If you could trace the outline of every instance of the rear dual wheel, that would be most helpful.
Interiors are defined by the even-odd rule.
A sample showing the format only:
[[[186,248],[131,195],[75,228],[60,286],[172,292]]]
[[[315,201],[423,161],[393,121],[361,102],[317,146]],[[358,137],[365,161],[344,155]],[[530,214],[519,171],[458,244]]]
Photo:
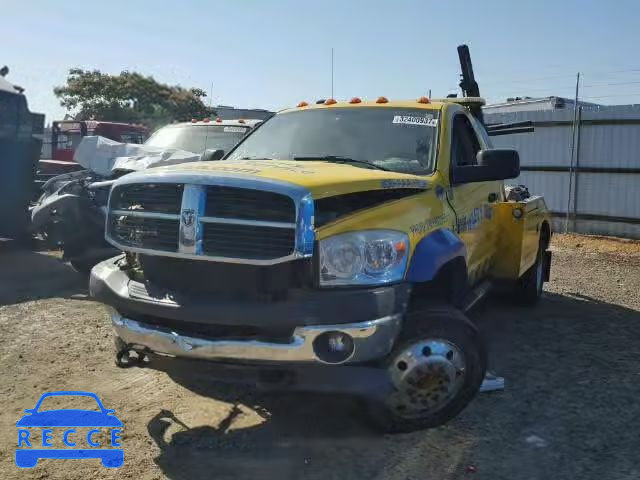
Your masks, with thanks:
[[[407,432],[440,426],[456,416],[468,405],[478,392],[486,373],[487,363],[486,349],[476,329],[463,313],[450,306],[435,306],[419,309],[408,314],[405,332],[390,356],[386,366],[394,387],[393,392],[381,401],[368,404],[368,412],[376,426],[386,432]]]
[[[542,296],[545,279],[545,257],[544,253],[547,248],[547,242],[541,238],[539,245],[535,263],[517,282],[515,289],[516,301],[523,305],[534,305]]]

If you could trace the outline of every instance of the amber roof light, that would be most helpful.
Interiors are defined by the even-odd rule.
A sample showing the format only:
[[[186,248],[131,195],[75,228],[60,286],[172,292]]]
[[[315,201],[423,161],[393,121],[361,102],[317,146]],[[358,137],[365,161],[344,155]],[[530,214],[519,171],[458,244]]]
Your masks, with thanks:
[[[428,97],[422,96],[416,101],[419,103],[423,104],[427,104],[431,103],[430,99]]]
[[[361,99],[358,97],[354,97],[348,102],[351,104],[356,104],[361,103]]]
[[[324,104],[327,105],[332,105],[337,103],[336,99],[330,98],[326,100],[325,100]]]
[[[377,98],[376,103],[388,103],[388,99],[386,97],[382,96]]]
[[[302,101],[296,106],[299,108],[305,107],[309,105],[306,101]]]

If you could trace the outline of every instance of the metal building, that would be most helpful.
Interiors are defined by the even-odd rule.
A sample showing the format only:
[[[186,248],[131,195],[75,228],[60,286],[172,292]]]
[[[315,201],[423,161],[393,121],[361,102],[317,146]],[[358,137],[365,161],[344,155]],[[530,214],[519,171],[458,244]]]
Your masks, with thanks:
[[[498,136],[493,139],[495,146],[516,148],[520,152],[522,174],[513,182],[527,185],[530,191],[543,194],[554,215],[555,230],[560,231],[568,230],[582,233],[612,235],[635,238],[640,238],[640,105],[608,106],[595,106],[581,105],[576,112],[571,108],[493,113],[491,107],[485,110],[485,120],[488,124],[529,120],[533,122],[535,131],[531,133]]]
[[[575,100],[556,96],[533,98],[535,97],[521,97],[507,98],[506,102],[487,105],[483,108],[484,114],[503,113],[508,113],[524,111],[556,110],[561,109],[574,109]],[[578,105],[583,107],[592,108],[601,107],[601,105],[582,101],[578,101]]]

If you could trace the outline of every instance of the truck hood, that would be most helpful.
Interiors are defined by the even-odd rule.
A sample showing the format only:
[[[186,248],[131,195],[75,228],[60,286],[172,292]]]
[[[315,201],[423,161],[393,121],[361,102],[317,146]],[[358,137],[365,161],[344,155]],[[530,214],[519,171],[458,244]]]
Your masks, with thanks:
[[[426,190],[430,183],[423,177],[412,175],[365,168],[344,164],[332,163],[321,161],[261,160],[234,160],[230,161],[196,162],[153,168],[145,172],[154,174],[163,173],[169,174],[188,173],[188,174],[245,176],[250,179],[262,178],[287,182],[307,188],[316,199],[364,191],[397,189]]]

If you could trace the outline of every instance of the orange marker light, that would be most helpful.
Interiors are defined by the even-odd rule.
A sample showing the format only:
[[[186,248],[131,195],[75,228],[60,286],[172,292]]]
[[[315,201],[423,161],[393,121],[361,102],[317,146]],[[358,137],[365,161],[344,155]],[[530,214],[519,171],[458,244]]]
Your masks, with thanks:
[[[219,117],[217,117],[216,120],[217,123],[221,123],[222,121],[223,120]]]
[[[210,118],[206,117],[208,118],[204,118],[202,121],[206,123],[209,123],[210,122]]]
[[[361,99],[357,97],[353,97],[349,102],[350,104],[354,104],[361,103]]]
[[[428,97],[422,96],[416,101],[419,103],[423,104],[427,104],[431,103],[430,99]]]
[[[376,103],[388,103],[388,99],[386,97],[382,96],[377,98]]]
[[[395,245],[396,251],[399,253],[404,253],[406,252],[406,248],[407,246],[405,242],[397,242]]]
[[[244,124],[245,122],[245,120],[244,119],[240,119],[239,118],[238,123]]]
[[[325,100],[324,104],[327,105],[332,105],[337,103],[336,99],[330,98],[326,100]]]
[[[302,108],[308,106],[309,104],[305,101],[301,101],[297,106],[298,108]]]

